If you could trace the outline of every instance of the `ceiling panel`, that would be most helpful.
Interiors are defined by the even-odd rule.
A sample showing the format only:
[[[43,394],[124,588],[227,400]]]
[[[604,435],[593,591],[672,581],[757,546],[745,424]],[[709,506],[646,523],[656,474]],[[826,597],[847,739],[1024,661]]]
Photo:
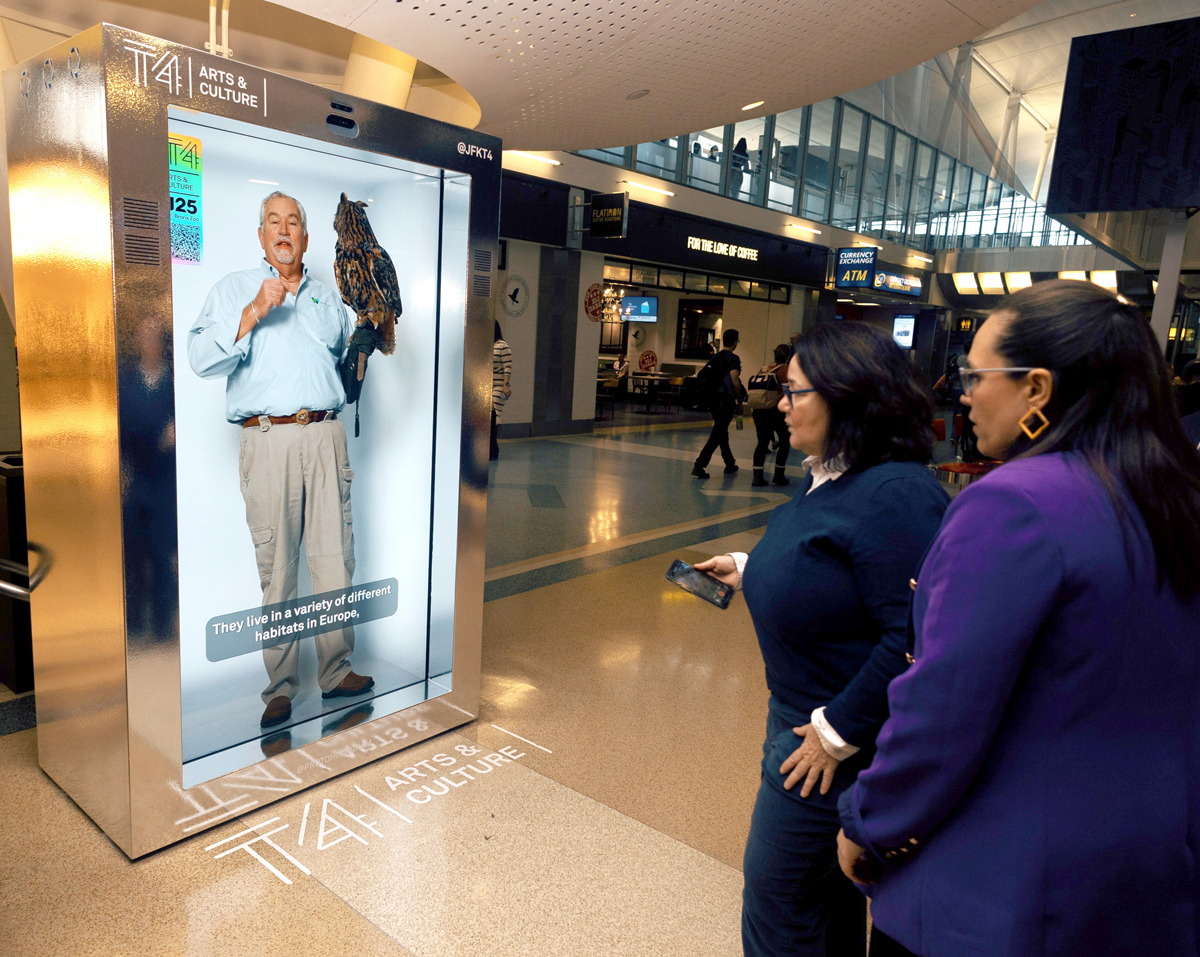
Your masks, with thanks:
[[[479,128],[501,136],[513,148],[577,149],[643,142],[743,119],[742,106],[757,99],[765,102],[751,116],[787,110],[857,88],[904,70],[1004,22],[1031,6],[1030,0],[914,0],[861,0],[853,5],[825,0],[526,0],[374,0],[276,0],[283,6],[351,29],[409,53],[452,77],[476,97],[484,114]],[[650,93],[632,102],[626,97],[643,89]]]

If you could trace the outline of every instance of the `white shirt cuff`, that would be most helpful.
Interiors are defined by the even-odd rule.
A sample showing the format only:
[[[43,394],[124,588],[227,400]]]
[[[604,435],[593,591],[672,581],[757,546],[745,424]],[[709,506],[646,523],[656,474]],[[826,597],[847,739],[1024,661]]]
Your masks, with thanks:
[[[811,715],[811,720],[822,746],[827,753],[839,761],[843,761],[857,753],[861,749],[846,742],[837,733],[825,717],[825,708],[821,707],[813,711]]]
[[[735,563],[737,575],[737,580],[735,586],[735,590],[741,590],[743,582],[742,580],[745,567],[748,560],[748,554],[740,552],[728,553]]]

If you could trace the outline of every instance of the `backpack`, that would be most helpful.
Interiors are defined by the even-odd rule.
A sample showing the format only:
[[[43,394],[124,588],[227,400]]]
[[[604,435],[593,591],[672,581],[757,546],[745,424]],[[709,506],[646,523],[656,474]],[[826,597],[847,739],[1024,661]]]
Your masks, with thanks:
[[[775,408],[782,395],[775,372],[776,366],[772,365],[765,367],[751,377],[747,385],[749,407],[753,411],[767,410]]]
[[[709,359],[706,363],[696,374],[696,378],[699,388],[699,393],[704,403],[712,403],[724,389],[724,382],[728,371],[718,367],[717,361],[721,354],[719,351],[715,356]]]

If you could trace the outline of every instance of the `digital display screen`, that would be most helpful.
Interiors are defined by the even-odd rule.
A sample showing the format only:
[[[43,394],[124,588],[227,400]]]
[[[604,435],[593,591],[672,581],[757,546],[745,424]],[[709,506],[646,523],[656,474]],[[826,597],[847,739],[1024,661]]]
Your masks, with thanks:
[[[916,315],[895,315],[893,323],[893,340],[901,347],[905,349],[913,348],[915,335]]]
[[[620,304],[621,317],[623,321],[657,323],[658,311],[658,297],[630,297],[622,297]]]
[[[177,509],[183,786],[192,786],[449,692],[452,686],[470,179],[403,160],[208,115],[171,109],[168,123],[172,245],[173,343],[165,342],[157,317],[146,317],[138,341],[148,370],[156,354],[175,354],[175,379],[142,375],[147,393],[138,408],[148,458],[173,447],[174,469],[141,468],[133,480],[173,484]],[[151,589],[164,554],[154,515],[146,515],[142,554],[129,560]]]

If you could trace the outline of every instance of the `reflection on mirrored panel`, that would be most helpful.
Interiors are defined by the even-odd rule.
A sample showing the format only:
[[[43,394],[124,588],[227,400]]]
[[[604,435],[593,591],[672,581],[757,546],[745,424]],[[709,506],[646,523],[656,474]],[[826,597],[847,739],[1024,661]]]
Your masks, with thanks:
[[[974,171],[970,190],[963,241],[963,247],[970,248],[979,245],[980,233],[982,228],[985,197],[988,191],[989,178],[978,172]]]
[[[727,196],[747,202],[757,202],[757,197],[762,193],[763,179],[771,151],[765,140],[766,121],[764,117],[737,123],[734,127]]]
[[[640,144],[635,148],[635,170],[660,178],[675,181],[679,156],[679,141],[676,136],[652,142]]]
[[[894,138],[886,203],[886,215],[882,237],[892,242],[904,243],[906,235],[906,216],[911,192],[914,161],[915,141],[911,136],[897,131]]]
[[[790,213],[794,209],[802,161],[803,136],[809,108],[805,107],[777,115],[775,123],[774,143],[766,201],[768,207]]]
[[[812,105],[810,112],[810,127],[804,169],[804,186],[801,213],[805,218],[819,222],[829,222],[829,196],[833,157],[833,137],[836,101],[828,100]]]
[[[688,168],[686,185],[712,192],[720,192],[721,154],[724,142],[724,126],[689,134],[686,153]]]
[[[606,261],[604,265],[603,274],[603,278],[607,280],[618,281],[630,281],[630,276],[631,268],[629,263],[622,263]]]
[[[659,271],[659,285],[668,288],[680,289],[683,288],[683,279],[684,275],[682,271],[673,270],[662,268]]]
[[[863,169],[863,144],[867,127],[865,113],[843,103],[834,183],[831,225],[855,231],[857,227],[857,216]]]
[[[174,382],[183,786],[188,787],[451,690],[460,441],[442,442],[445,421],[461,422],[461,389],[436,389],[463,380],[463,343],[436,335],[439,325],[462,328],[466,295],[440,296],[441,274],[465,276],[469,184],[446,181],[436,169],[191,111],[170,111],[174,352],[180,358]]]
[[[714,276],[710,276],[708,282],[708,291],[715,294],[728,294],[729,290],[729,281],[726,277]]]
[[[982,213],[980,232],[980,246],[991,246],[998,243],[999,237],[998,219],[1002,192],[1002,183],[988,177]]]
[[[872,236],[882,236],[884,225],[884,202],[888,181],[888,156],[892,131],[892,127],[876,118],[871,118],[863,180],[858,232]]]
[[[908,244],[925,249],[929,228],[929,220],[935,185],[937,152],[925,143],[918,143],[910,210],[908,217],[907,238]]]
[[[706,274],[699,274],[690,272],[685,275],[684,289],[691,291],[700,291],[702,292],[707,290],[708,278]]]

